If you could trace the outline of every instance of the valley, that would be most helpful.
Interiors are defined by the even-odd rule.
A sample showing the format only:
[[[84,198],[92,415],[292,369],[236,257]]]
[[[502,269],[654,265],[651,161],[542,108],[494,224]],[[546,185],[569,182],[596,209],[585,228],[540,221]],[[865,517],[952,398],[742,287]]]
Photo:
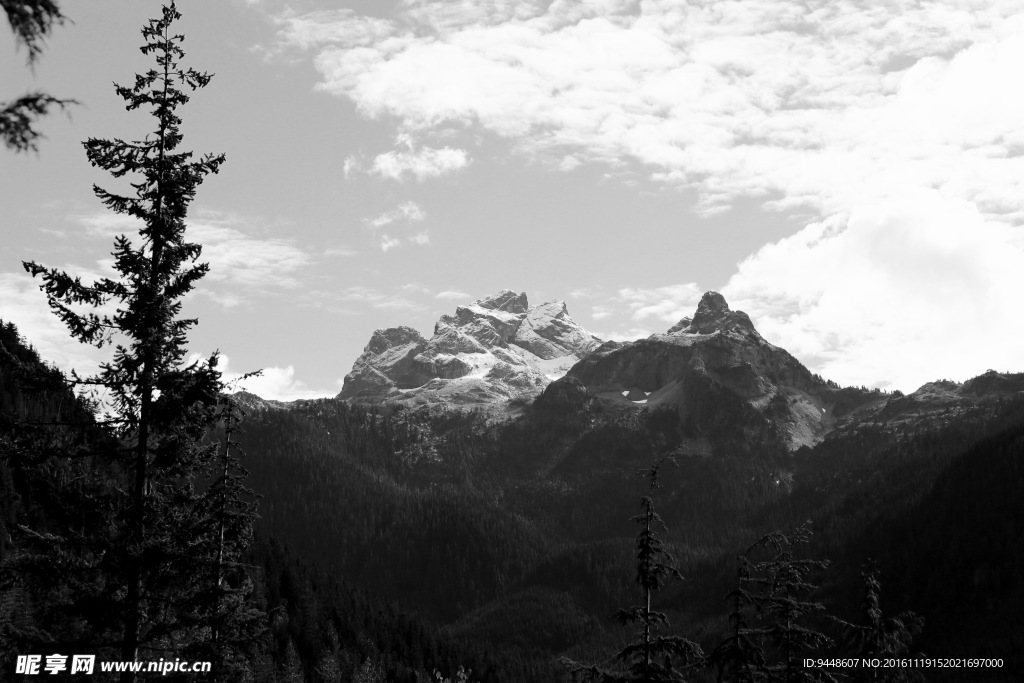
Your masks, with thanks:
[[[1009,567],[1019,559],[1019,526],[1005,521],[1003,509],[1014,504],[1024,428],[1024,375],[991,372],[964,383],[935,382],[907,396],[836,385],[812,374],[789,354],[763,340],[744,313],[731,311],[720,295],[708,293],[695,314],[666,333],[634,342],[596,344],[561,376],[537,382],[534,366],[508,363],[532,382],[506,384],[493,372],[462,363],[460,376],[441,377],[440,357],[450,369],[464,355],[504,357],[515,334],[495,336],[493,320],[479,325],[472,317],[498,317],[479,302],[460,310],[463,324],[442,329],[449,357],[421,339],[391,355],[367,348],[338,398],[273,406],[251,397],[242,437],[253,487],[265,496],[260,527],[327,571],[411,610],[432,624],[514,663],[492,680],[551,680],[565,673],[557,658],[601,662],[630,637],[610,616],[637,598],[631,570],[633,517],[645,487],[636,472],[665,455],[678,465],[667,468],[655,500],[668,528],[665,537],[686,579],[658,596],[675,632],[685,633],[710,651],[727,626],[725,603],[736,556],[765,534],[811,521],[814,535],[806,554],[833,562],[821,578],[820,599],[841,618],[856,618],[860,567],[871,559],[881,570],[887,613],[913,609],[927,618],[919,648],[967,655],[997,649],[987,627],[967,633],[953,615],[969,613],[988,624],[1011,620],[1023,586]],[[937,527],[928,520],[936,510],[956,507],[979,481],[999,482],[971,516]],[[930,589],[967,567],[944,558],[952,547],[975,566],[971,591]],[[371,392],[352,391],[373,369],[390,379]],[[409,386],[410,367],[431,367],[420,387]],[[977,526],[993,530],[980,545],[973,538]],[[993,458],[1001,463],[977,472],[975,462]],[[481,301],[517,300],[508,292]]]

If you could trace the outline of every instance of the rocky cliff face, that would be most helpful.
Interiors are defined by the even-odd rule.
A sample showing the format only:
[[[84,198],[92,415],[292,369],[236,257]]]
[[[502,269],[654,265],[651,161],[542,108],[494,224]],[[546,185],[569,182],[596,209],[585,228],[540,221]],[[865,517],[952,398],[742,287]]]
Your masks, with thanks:
[[[531,307],[525,294],[504,290],[497,294],[457,308],[454,314],[442,316],[435,326],[433,336],[428,340],[411,328],[399,327],[376,331],[344,382],[339,398],[367,401],[389,400],[415,405],[436,403],[449,405],[486,406],[504,404],[513,399],[530,399],[539,394],[550,382],[563,376],[572,366],[603,343],[582,328],[568,313],[564,302],[554,301]]]
[[[838,406],[832,395],[832,387],[814,375],[786,351],[765,341],[745,313],[731,310],[721,294],[710,291],[703,296],[693,317],[684,318],[665,333],[632,342],[605,344],[572,368],[564,381],[575,380],[597,398],[608,403],[670,409],[677,413],[688,434],[702,443],[714,438],[733,440],[736,433],[746,429],[759,440],[769,435],[791,450],[820,441],[834,427],[838,412],[847,413],[883,397],[860,391],[850,406]]]
[[[718,292],[706,292],[695,312],[663,333],[632,342],[601,342],[570,317],[563,302],[553,301],[531,308],[525,294],[505,290],[441,316],[429,340],[407,326],[376,331],[347,378],[339,398],[373,402],[395,402],[409,406],[455,406],[503,409],[513,401],[532,404],[530,421],[574,423],[583,432],[668,411],[678,426],[679,454],[703,455],[769,448],[790,451],[864,429],[934,429],[952,420],[992,411],[999,402],[1024,396],[1024,376],[989,373],[964,383],[933,382],[906,396],[853,387],[842,388],[813,374],[785,350],[764,340],[745,313],[733,310]],[[577,437],[566,434],[567,443]]]

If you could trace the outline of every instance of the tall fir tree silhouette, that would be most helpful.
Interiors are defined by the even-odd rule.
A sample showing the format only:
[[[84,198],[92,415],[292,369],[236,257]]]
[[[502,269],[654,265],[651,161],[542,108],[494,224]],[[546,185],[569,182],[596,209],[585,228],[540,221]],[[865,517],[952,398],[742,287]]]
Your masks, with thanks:
[[[699,644],[680,636],[662,635],[658,631],[669,626],[667,615],[653,608],[653,595],[664,587],[670,580],[683,578],[676,566],[676,559],[665,547],[659,535],[668,528],[655,508],[653,496],[656,489],[660,488],[660,472],[666,462],[675,463],[673,459],[665,457],[638,473],[648,480],[649,492],[641,500],[641,513],[631,519],[640,526],[635,543],[636,555],[635,581],[641,588],[642,603],[618,611],[615,616],[624,626],[635,625],[637,629],[635,640],[627,645],[614,656],[615,660],[629,668],[625,671],[617,671],[594,665],[584,665],[568,660],[562,660],[573,676],[590,681],[644,683],[658,683],[684,681],[686,671],[704,663],[704,656]]]
[[[797,557],[797,549],[809,542],[812,534],[809,522],[805,522],[788,535],[776,530],[761,538],[747,553],[748,557],[758,550],[768,552],[768,558],[757,562],[751,562],[749,569],[750,584],[756,588],[750,593],[761,619],[757,627],[747,630],[746,636],[761,639],[769,646],[765,649],[766,662],[759,670],[765,681],[792,683],[803,681],[832,681],[836,678],[826,670],[804,667],[802,659],[833,645],[832,640],[809,623],[811,618],[826,611],[824,605],[809,598],[818,586],[811,582],[813,574],[828,567],[829,561]]]
[[[884,617],[881,607],[881,585],[878,568],[866,565],[862,570],[864,592],[862,603],[866,624],[855,624],[833,617],[843,637],[858,659],[901,659],[913,657],[911,649],[914,638],[920,634],[924,627],[924,618],[911,611],[905,611],[894,617]],[[895,683],[913,683],[924,680],[923,673],[918,669],[899,667],[859,667],[849,672],[853,681],[883,681]]]
[[[731,605],[731,610],[728,616],[729,626],[729,634],[709,655],[708,662],[717,672],[717,682],[732,681],[738,683],[759,683],[766,680],[767,674],[764,669],[765,659],[763,649],[759,641],[760,632],[751,626],[751,620],[760,605],[760,598],[750,590],[752,566],[750,561],[746,555],[740,555],[737,559],[737,586],[725,598]]]
[[[228,438],[223,452],[207,437],[223,417],[220,397],[224,389],[215,354],[206,361],[186,363],[188,332],[197,320],[181,317],[182,299],[209,270],[200,260],[201,246],[186,239],[186,213],[204,177],[217,172],[225,156],[178,151],[182,138],[177,110],[189,100],[188,93],[208,85],[211,75],[181,66],[183,36],[171,30],[180,16],[173,2],[143,28],[142,53],[154,59],[155,67],[137,76],[131,86],[114,86],[129,111],[146,108],[154,119],[154,131],[139,141],[91,138],[84,143],[89,162],[117,178],[130,177],[130,193],[122,194],[94,186],[94,193],[111,212],[138,219],[138,243],[122,235],[115,239],[112,264],[117,276],[86,284],[79,277],[28,261],[24,268],[40,279],[51,308],[79,341],[101,347],[114,344],[113,356],[95,377],[73,377],[76,385],[96,388],[103,420],[117,437],[117,448],[104,457],[113,462],[106,552],[113,556],[103,575],[108,612],[114,616],[107,638],[116,644],[118,659],[133,661],[201,652],[225,654],[231,643],[251,642],[259,629],[258,613],[248,606],[249,581],[239,569],[239,556],[249,538],[254,513]],[[226,661],[215,678],[228,681],[234,674]],[[133,673],[124,673],[121,682],[134,680]]]

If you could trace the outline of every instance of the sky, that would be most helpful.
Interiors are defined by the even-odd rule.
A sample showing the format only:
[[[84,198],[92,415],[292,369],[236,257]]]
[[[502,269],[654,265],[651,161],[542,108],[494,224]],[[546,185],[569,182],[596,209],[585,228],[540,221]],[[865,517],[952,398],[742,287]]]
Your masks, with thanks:
[[[186,313],[200,319],[189,344],[195,354],[223,353],[229,376],[262,368],[265,374],[244,386],[265,397],[286,400],[334,395],[375,329],[407,325],[429,336],[440,315],[505,288],[526,292],[531,303],[564,299],[573,318],[603,339],[632,339],[663,331],[693,310],[705,290],[721,291],[733,309],[746,310],[765,339],[788,350],[813,371],[841,383],[910,391],[935,379],[964,380],[990,369],[1024,372],[1024,86],[1024,1],[682,0],[179,0],[187,65],[216,75],[181,111],[186,149],[227,154],[223,169],[199,188],[188,225],[212,270],[186,302]],[[0,319],[13,322],[44,357],[64,369],[93,370],[106,353],[76,344],[60,326],[20,262],[31,259],[90,278],[109,273],[112,238],[136,227],[106,210],[92,194],[93,183],[115,190],[124,184],[89,166],[80,142],[90,137],[139,139],[152,129],[151,116],[126,110],[112,88],[151,66],[139,51],[140,29],[159,2],[93,0],[61,3],[71,22],[55,29],[39,62],[29,70],[9,31],[0,31],[0,101],[37,88],[82,104],[45,120],[39,154],[0,153]]]

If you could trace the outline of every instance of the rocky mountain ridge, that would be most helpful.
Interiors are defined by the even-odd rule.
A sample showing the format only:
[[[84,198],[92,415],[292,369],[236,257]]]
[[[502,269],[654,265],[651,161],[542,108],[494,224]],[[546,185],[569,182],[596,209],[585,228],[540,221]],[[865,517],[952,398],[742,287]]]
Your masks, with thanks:
[[[564,375],[574,364],[597,348],[603,342],[585,330],[569,314],[564,301],[552,301],[531,307],[525,294],[506,289],[496,294],[456,308],[455,315],[443,315],[435,326],[433,336],[428,340],[413,328],[402,326],[376,331],[347,376],[338,398],[364,402],[390,401],[410,405],[450,405],[467,407],[495,407],[517,399],[528,400],[534,398],[552,381]]]
[[[963,383],[942,381],[926,384],[910,395],[836,385],[812,373],[787,351],[764,340],[746,313],[732,310],[721,293],[705,292],[693,316],[684,318],[663,333],[628,342],[601,342],[570,316],[564,302],[554,301],[531,307],[525,293],[503,290],[440,317],[430,340],[405,325],[376,331],[347,376],[338,399],[358,403],[385,403],[426,410],[483,409],[495,415],[510,415],[527,406],[550,419],[589,425],[588,431],[621,418],[627,421],[654,412],[672,415],[679,426],[677,454],[708,455],[726,450],[769,447],[793,451],[860,428],[937,427],[958,416],[989,409],[999,401],[1023,395],[1024,376],[991,372]]]
[[[694,437],[715,432],[718,416],[707,413],[707,405],[734,403],[734,410],[752,409],[747,419],[763,418],[766,427],[774,426],[790,450],[819,441],[833,427],[835,403],[830,400],[831,389],[824,380],[814,375],[789,353],[765,340],[757,331],[746,312],[731,310],[721,293],[707,291],[702,298],[693,317],[685,317],[665,333],[630,342],[606,344],[571,369],[566,378],[576,380],[597,398],[611,402],[630,403],[675,411]],[[740,425],[721,425],[721,429],[738,429]],[[862,403],[872,400],[866,391]]]

